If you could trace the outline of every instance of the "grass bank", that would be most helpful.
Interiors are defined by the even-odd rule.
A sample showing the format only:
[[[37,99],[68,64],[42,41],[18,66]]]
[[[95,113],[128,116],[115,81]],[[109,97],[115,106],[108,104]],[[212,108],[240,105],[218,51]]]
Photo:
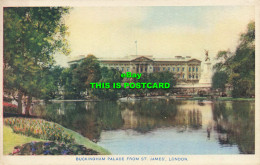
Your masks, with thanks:
[[[4,133],[4,154],[7,154],[12,152],[15,146],[25,144],[23,143],[28,143],[32,141],[51,141],[56,140],[64,142],[70,143],[71,140],[74,140],[77,144],[81,144],[87,148],[94,150],[98,152],[102,155],[106,155],[111,154],[110,152],[86,138],[76,132],[66,128],[58,124],[53,122],[49,122],[42,119],[15,118],[5,118]],[[18,132],[19,134],[15,133],[14,131]],[[25,135],[23,134],[27,134],[27,136]],[[65,136],[65,138],[63,137],[61,136]]]
[[[14,147],[20,145],[34,141],[47,141],[42,139],[31,137],[30,137],[23,135],[14,133],[11,127],[3,125],[3,151],[4,155],[7,155],[13,151]]]
[[[102,155],[110,155],[111,153],[107,150],[93,142],[88,139],[84,137],[78,133],[69,129],[65,128],[63,129],[67,131],[66,132],[70,133],[75,139],[75,142],[79,144],[81,144],[90,149],[92,149],[98,152]]]

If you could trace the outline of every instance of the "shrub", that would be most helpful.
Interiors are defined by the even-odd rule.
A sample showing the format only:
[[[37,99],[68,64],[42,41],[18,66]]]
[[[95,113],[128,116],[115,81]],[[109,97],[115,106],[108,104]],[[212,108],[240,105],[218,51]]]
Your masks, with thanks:
[[[18,110],[17,106],[6,102],[3,102],[3,108],[4,112],[13,113],[19,113]]]

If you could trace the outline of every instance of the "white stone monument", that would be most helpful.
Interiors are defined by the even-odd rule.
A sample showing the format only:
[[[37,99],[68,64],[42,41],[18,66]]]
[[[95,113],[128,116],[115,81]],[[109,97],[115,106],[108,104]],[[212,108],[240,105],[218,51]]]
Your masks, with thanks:
[[[205,60],[203,64],[203,69],[201,75],[201,77],[199,83],[201,86],[210,87],[211,87],[212,81],[212,63],[210,62],[210,58],[208,56],[208,50],[205,50],[205,54],[206,56]]]

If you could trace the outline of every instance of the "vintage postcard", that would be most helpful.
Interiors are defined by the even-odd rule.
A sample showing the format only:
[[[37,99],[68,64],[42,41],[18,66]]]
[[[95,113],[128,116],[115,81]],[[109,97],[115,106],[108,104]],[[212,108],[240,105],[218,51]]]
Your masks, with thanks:
[[[22,1],[1,1],[1,90],[1,143],[0,160],[1,164],[132,164],[260,164],[259,147],[259,68],[259,11],[260,3],[256,1],[241,1],[232,2],[217,1],[211,2],[195,1],[191,3],[162,1],[147,2],[143,1],[68,1]]]

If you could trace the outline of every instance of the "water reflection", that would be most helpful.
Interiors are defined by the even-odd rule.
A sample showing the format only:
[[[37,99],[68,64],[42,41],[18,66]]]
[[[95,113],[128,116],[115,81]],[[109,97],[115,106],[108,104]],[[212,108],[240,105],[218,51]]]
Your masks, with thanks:
[[[219,140],[218,138],[220,144],[227,144],[231,145],[236,143],[239,147],[240,152],[243,153],[251,154],[255,153],[255,103],[253,102],[218,102],[214,104],[214,111],[213,111],[216,130],[221,135],[221,133],[225,135],[225,136],[219,136]]]
[[[220,102],[192,101],[161,99],[145,99],[141,100],[134,100],[127,102],[114,101],[96,102],[62,102],[36,106],[34,110],[35,115],[41,116],[48,120],[54,121],[68,128],[74,130],[105,147],[116,146],[111,148],[112,153],[130,154],[121,149],[125,144],[138,143],[143,138],[145,143],[153,134],[155,139],[151,142],[159,144],[163,141],[168,140],[164,147],[169,147],[170,145],[177,146],[176,142],[180,140],[186,139],[182,147],[186,147],[187,151],[183,149],[176,149],[173,151],[166,151],[166,148],[162,148],[167,154],[230,154],[238,153],[238,148],[240,153],[254,153],[254,147],[255,143],[254,134],[255,130],[254,123],[254,102]],[[147,143],[147,148],[143,147],[139,148],[141,154],[158,154],[153,150],[148,150],[149,146]],[[200,147],[194,145],[200,143]],[[160,155],[164,151],[158,151]],[[118,139],[121,135],[123,139]],[[161,144],[160,148],[165,145]],[[209,147],[208,151],[205,146]],[[182,153],[176,153],[177,151]]]

